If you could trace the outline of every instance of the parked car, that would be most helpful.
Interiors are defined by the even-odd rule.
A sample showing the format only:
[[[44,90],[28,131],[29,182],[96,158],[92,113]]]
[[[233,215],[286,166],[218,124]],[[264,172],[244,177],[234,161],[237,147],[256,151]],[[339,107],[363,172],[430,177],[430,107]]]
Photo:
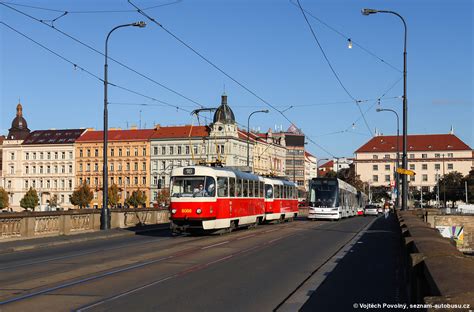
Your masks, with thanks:
[[[377,216],[378,214],[379,209],[376,205],[370,204],[368,205],[366,205],[364,209],[364,214],[365,216],[369,215],[373,215]]]
[[[364,208],[358,208],[357,211],[357,215],[364,215]]]

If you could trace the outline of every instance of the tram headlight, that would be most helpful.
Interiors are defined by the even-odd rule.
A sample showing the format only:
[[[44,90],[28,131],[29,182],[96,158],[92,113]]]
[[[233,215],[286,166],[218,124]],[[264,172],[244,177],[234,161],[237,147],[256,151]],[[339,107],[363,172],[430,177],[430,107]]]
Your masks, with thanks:
[[[176,209],[172,209],[171,212],[173,214],[174,214],[178,211]]]
[[[202,211],[199,207],[196,211],[197,214],[201,214]]]

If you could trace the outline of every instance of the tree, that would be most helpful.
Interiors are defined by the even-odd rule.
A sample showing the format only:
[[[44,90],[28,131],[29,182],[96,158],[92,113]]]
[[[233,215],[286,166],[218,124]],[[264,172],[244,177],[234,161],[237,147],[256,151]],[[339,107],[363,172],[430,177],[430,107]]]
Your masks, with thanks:
[[[49,201],[49,205],[51,208],[55,208],[58,207],[58,197],[55,193],[53,196],[52,195]]]
[[[83,184],[77,188],[73,193],[70,198],[71,203],[76,206],[79,206],[81,210],[82,209],[88,206],[92,200],[93,198],[93,193],[88,185],[89,184]]]
[[[8,208],[9,204],[9,196],[7,192],[2,188],[0,188],[0,209],[3,209]]]
[[[365,192],[367,188],[365,184],[360,179],[360,175],[356,175],[355,169],[355,165],[354,164],[350,164],[349,168],[344,168],[338,171],[337,176],[340,179],[350,184],[355,187],[358,191]]]
[[[455,171],[445,175],[439,180],[440,196],[444,200],[444,205],[446,208],[446,202],[451,200],[453,209],[456,201],[465,199],[464,190],[464,178],[460,172]]]
[[[470,170],[469,174],[464,177],[463,180],[463,186],[467,181],[467,186],[468,190],[467,191],[468,195],[468,199],[469,203],[474,203],[474,169],[473,169],[471,170]]]
[[[337,177],[337,173],[335,171],[331,170],[330,170],[323,176],[326,178],[333,178]]]
[[[371,187],[372,201],[373,202],[375,203],[387,200],[391,198],[389,192],[389,187],[383,186],[374,186],[376,187]]]
[[[119,187],[115,184],[113,184],[109,187],[108,192],[108,204],[111,208],[115,208],[117,205],[120,199],[119,192]]]
[[[32,209],[34,212],[35,207],[38,206],[39,202],[39,198],[35,189],[31,187],[30,188],[21,200],[20,202],[20,206],[25,209]]]
[[[135,208],[137,208],[141,206],[146,206],[146,202],[147,198],[145,192],[144,192],[140,190],[135,190],[137,191],[133,191],[130,197],[126,200],[126,204]]]
[[[159,206],[165,207],[169,205],[170,201],[170,194],[169,189],[162,189],[159,193],[157,197],[157,202]]]

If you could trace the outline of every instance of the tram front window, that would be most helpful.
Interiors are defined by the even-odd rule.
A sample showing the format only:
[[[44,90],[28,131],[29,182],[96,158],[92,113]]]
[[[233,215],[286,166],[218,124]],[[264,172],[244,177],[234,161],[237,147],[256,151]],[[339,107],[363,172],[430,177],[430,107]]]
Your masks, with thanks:
[[[172,197],[215,197],[215,182],[214,178],[210,177],[194,176],[191,177],[187,176],[180,176],[178,177],[173,177],[171,183],[171,191]]]
[[[312,183],[311,187],[310,198],[310,204],[314,207],[335,207],[337,195],[337,182],[329,180],[317,180]]]

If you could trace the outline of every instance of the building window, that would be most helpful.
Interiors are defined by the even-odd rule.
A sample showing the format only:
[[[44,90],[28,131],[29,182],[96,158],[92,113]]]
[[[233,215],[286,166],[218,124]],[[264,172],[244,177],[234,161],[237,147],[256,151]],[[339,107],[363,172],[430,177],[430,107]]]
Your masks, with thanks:
[[[384,159],[390,159],[390,155],[389,154],[385,154],[384,157]]]
[[[449,158],[453,158],[453,153],[447,153],[447,157]]]
[[[138,171],[138,164],[136,161],[134,164],[134,170],[137,171]]]
[[[29,184],[28,181],[28,180],[23,181],[26,182],[24,184],[24,188],[27,189],[28,189]]]
[[[58,158],[58,152],[54,152],[54,159],[57,160]]]
[[[153,149],[153,153],[154,155],[158,155],[158,147],[154,147]]]
[[[73,153],[71,150],[69,153],[69,159],[73,159]]]
[[[410,164],[409,166],[410,170],[415,170],[415,164]]]
[[[390,182],[390,175],[385,175],[385,182]]]
[[[422,154],[422,158],[424,159],[428,158],[427,155],[428,154]]]
[[[61,159],[65,159],[66,157],[66,152],[62,152],[61,155]]]
[[[138,156],[138,148],[135,148],[134,151],[134,156]]]
[[[190,151],[190,147],[189,146],[185,146],[185,151],[186,155],[189,155]]]
[[[173,155],[174,153],[174,147],[172,146],[169,147],[169,151],[170,153],[168,154]]]
[[[142,171],[146,171],[146,162],[143,162],[142,165]]]
[[[79,165],[79,170],[81,173],[83,169],[83,165],[81,162]]]
[[[162,146],[161,150],[162,148],[162,153],[160,154],[165,155],[166,155],[166,148],[167,147],[163,146]]]
[[[422,177],[422,181],[426,182],[427,180],[428,182],[428,175],[427,174],[423,174]]]
[[[118,171],[122,171],[122,163],[119,163],[118,166]]]
[[[10,174],[14,174],[15,173],[14,166],[10,166]]]
[[[89,149],[87,149],[87,157],[91,157],[91,150]]]
[[[97,149],[96,148],[94,153],[95,157],[98,157],[99,155],[99,150]]]
[[[39,173],[42,174],[43,174],[43,166],[40,166],[39,169]]]
[[[29,174],[29,166],[25,166],[25,174]]]
[[[83,150],[81,149],[80,148],[79,153],[79,154],[82,159],[83,155]]]
[[[157,176],[153,176],[153,185],[158,185],[158,177]]]
[[[385,165],[385,170],[389,171],[390,169],[390,165],[388,164]]]
[[[119,155],[117,156],[121,157],[122,155],[122,150],[123,149],[119,148],[119,153],[118,151]]]
[[[94,166],[94,171],[97,172],[98,172],[98,163],[95,163]]]
[[[114,171],[114,163],[111,163],[110,167],[110,171]]]
[[[51,166],[48,165],[46,169],[46,173],[49,174],[51,173]]]
[[[415,154],[409,154],[409,158],[415,159],[413,158],[415,158]]]
[[[422,164],[422,170],[427,170],[428,169],[428,165],[426,164]]]
[[[113,158],[114,154],[114,151],[113,147],[110,151],[110,154]]]
[[[373,165],[373,171],[378,171],[378,165]]]
[[[86,164],[86,171],[89,172],[90,170],[90,163]]]
[[[71,165],[69,165],[69,173],[73,173],[73,166]]]
[[[166,161],[162,161],[161,164],[161,169],[164,170],[165,170],[166,166]]]
[[[130,155],[130,150],[128,147],[126,150],[126,156],[129,157]]]
[[[29,160],[29,154],[27,151],[25,154],[25,159],[28,160]]]
[[[447,166],[448,170],[453,170],[453,164],[452,163],[448,163]]]
[[[440,164],[435,164],[435,170],[440,170]]]
[[[130,171],[130,163],[126,163],[126,171]]]
[[[134,184],[137,185],[138,185],[138,177],[134,177]]]
[[[146,150],[145,146],[142,150],[142,155],[145,156],[146,156]]]
[[[36,152],[33,152],[32,154],[33,158],[32,156],[33,160],[36,160]]]
[[[372,177],[373,182],[378,182],[378,175],[373,175],[373,179]]]
[[[440,154],[439,153],[435,153],[435,158],[440,158]]]
[[[146,185],[146,177],[142,177],[142,185]]]
[[[118,184],[121,185],[122,185],[122,177],[119,177],[118,180]]]

